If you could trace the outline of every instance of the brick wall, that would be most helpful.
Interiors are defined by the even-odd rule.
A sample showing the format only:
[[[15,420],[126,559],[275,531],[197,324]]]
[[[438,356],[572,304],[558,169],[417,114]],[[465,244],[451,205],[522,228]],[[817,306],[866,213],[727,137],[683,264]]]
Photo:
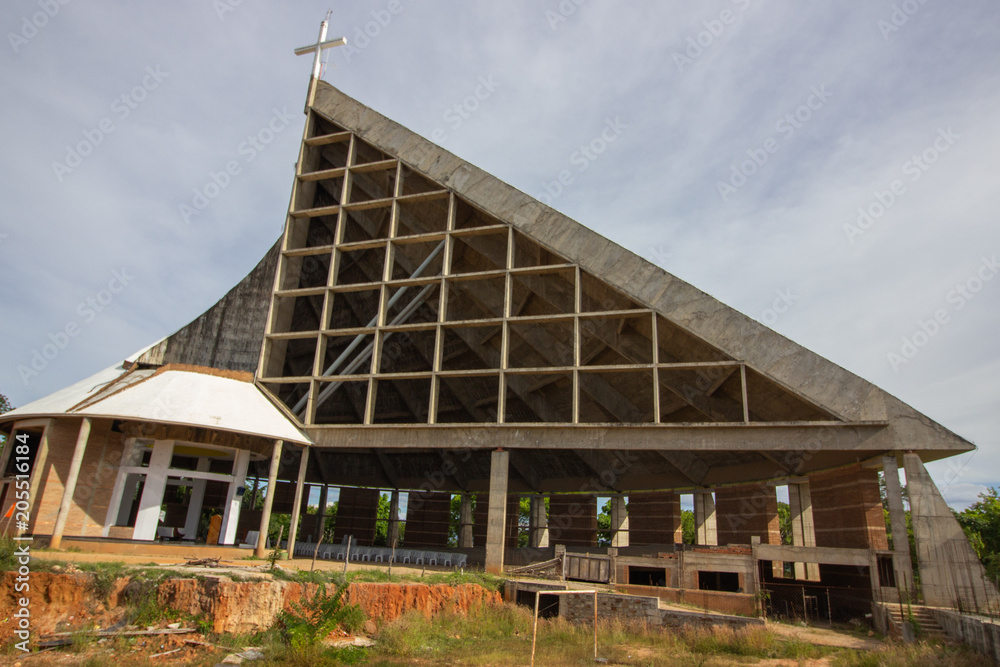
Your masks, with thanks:
[[[628,501],[629,533],[629,546],[679,543],[683,542],[681,519],[680,496],[673,492],[641,492],[629,494]]]
[[[409,493],[404,538],[404,546],[412,548],[443,548],[447,546],[450,517],[451,493],[428,492],[426,493]]]
[[[732,544],[750,544],[752,536],[759,536],[764,544],[781,544],[780,529],[777,505],[776,488],[765,484],[751,484],[716,489],[715,496],[718,540],[719,545]]]
[[[569,546],[597,547],[597,514],[596,497],[587,495],[571,494],[563,495],[555,494],[550,496],[549,513],[550,544],[563,544]]]
[[[356,543],[363,545],[371,545],[374,537],[379,495],[379,491],[375,489],[341,487],[334,532],[334,542],[339,543],[345,535],[349,534],[354,536]]]
[[[122,455],[122,434],[111,432],[111,420],[93,420],[91,431],[64,531],[66,536],[100,536],[102,531]],[[49,450],[31,514],[31,532],[51,535],[62,499],[82,419],[56,419],[49,433]]]
[[[858,464],[848,468],[812,476],[809,480],[817,546],[828,547],[888,549],[888,545],[878,484],[877,471],[871,468],[863,468]]]

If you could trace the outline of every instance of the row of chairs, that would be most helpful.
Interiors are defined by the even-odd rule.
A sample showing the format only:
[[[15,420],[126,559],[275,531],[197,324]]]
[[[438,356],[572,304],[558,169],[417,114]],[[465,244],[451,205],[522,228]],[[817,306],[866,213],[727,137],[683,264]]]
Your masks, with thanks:
[[[416,564],[455,567],[465,567],[467,562],[467,554],[429,551],[425,550],[396,548],[394,559],[392,549],[387,547],[370,547],[351,544],[349,557],[351,561],[388,562],[392,559],[394,563]],[[304,542],[296,542],[294,552],[297,557],[311,557],[315,552],[318,558],[343,561],[347,557],[348,549],[347,544],[322,544],[317,553],[316,543]]]

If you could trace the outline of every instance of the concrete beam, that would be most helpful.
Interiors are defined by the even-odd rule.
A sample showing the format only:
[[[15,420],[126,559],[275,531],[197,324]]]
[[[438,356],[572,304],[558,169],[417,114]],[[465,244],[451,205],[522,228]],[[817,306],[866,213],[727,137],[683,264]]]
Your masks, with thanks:
[[[496,448],[597,449],[685,451],[751,451],[792,452],[849,451],[873,455],[899,449],[885,423],[754,423],[746,424],[660,425],[629,425],[613,426],[597,425],[483,424],[479,426],[441,424],[425,424],[307,427],[305,430],[316,446],[326,449],[348,448],[403,449],[423,448],[436,449]],[[943,456],[968,450],[963,448],[947,451],[927,447],[926,452]]]

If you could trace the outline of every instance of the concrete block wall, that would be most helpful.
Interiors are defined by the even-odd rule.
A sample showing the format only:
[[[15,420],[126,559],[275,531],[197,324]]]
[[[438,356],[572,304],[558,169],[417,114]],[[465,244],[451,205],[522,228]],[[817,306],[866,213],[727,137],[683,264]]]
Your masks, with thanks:
[[[878,485],[877,470],[857,465],[827,473],[810,476],[809,480],[815,528],[816,546],[887,550],[888,546],[884,517]]]
[[[629,533],[629,545],[662,545],[679,543],[683,541],[681,518],[680,496],[673,492],[639,492],[629,494],[628,501]]]
[[[764,484],[749,484],[737,486],[716,488],[715,496],[718,543],[722,545],[729,544],[751,544],[751,536],[759,536],[764,544],[781,544],[781,540],[776,491],[775,487]]]
[[[599,593],[597,597],[597,609],[598,619],[616,617],[628,621],[666,627],[678,628],[687,626],[706,627],[728,626],[736,629],[752,626],[764,626],[763,619],[719,614],[704,614],[696,612],[685,612],[668,609],[659,609],[659,598],[651,597],[604,593]],[[569,621],[583,624],[594,623],[594,596],[586,594],[560,596],[559,617]]]
[[[101,536],[123,451],[123,441],[120,433],[111,432],[111,420],[93,420],[91,431],[64,531],[65,536]],[[48,434],[49,449],[35,502],[35,507],[31,508],[30,530],[37,534],[51,534],[62,498],[81,423],[80,419],[57,419]]]

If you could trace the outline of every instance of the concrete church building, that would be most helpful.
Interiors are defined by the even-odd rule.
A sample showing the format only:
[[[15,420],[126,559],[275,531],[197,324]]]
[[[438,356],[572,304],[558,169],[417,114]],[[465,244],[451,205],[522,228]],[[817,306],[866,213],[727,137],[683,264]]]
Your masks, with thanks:
[[[303,515],[301,528],[288,536],[290,554],[318,540],[334,496],[338,503],[332,544],[351,536],[358,553],[382,560],[374,545],[380,494],[390,494],[393,509],[384,539],[426,561],[478,563],[491,571],[561,558],[564,576],[664,592],[706,607],[734,610],[792,583],[801,613],[816,605],[836,616],[837,590],[871,601],[920,600],[930,605],[975,609],[995,604],[997,594],[923,464],[974,449],[968,442],[882,390],[773,331],[323,83],[314,80],[284,234],[245,279],[196,320],[123,363],[0,417],[8,442],[1,461],[0,517],[16,503],[17,474],[29,476],[28,496],[0,528],[45,537],[55,546],[206,539],[199,529],[208,513],[220,514],[219,546],[254,540],[261,554],[272,513]],[[911,565],[898,469],[905,470],[918,557]],[[681,497],[692,494],[697,544],[682,544]],[[787,486],[793,544],[781,544],[777,488]],[[610,548],[598,545],[598,498],[611,498]],[[879,491],[883,472],[892,528],[888,532]],[[454,495],[462,497],[459,520],[450,518]],[[251,502],[267,484],[262,510]],[[530,512],[521,517],[520,499],[530,497]]]

